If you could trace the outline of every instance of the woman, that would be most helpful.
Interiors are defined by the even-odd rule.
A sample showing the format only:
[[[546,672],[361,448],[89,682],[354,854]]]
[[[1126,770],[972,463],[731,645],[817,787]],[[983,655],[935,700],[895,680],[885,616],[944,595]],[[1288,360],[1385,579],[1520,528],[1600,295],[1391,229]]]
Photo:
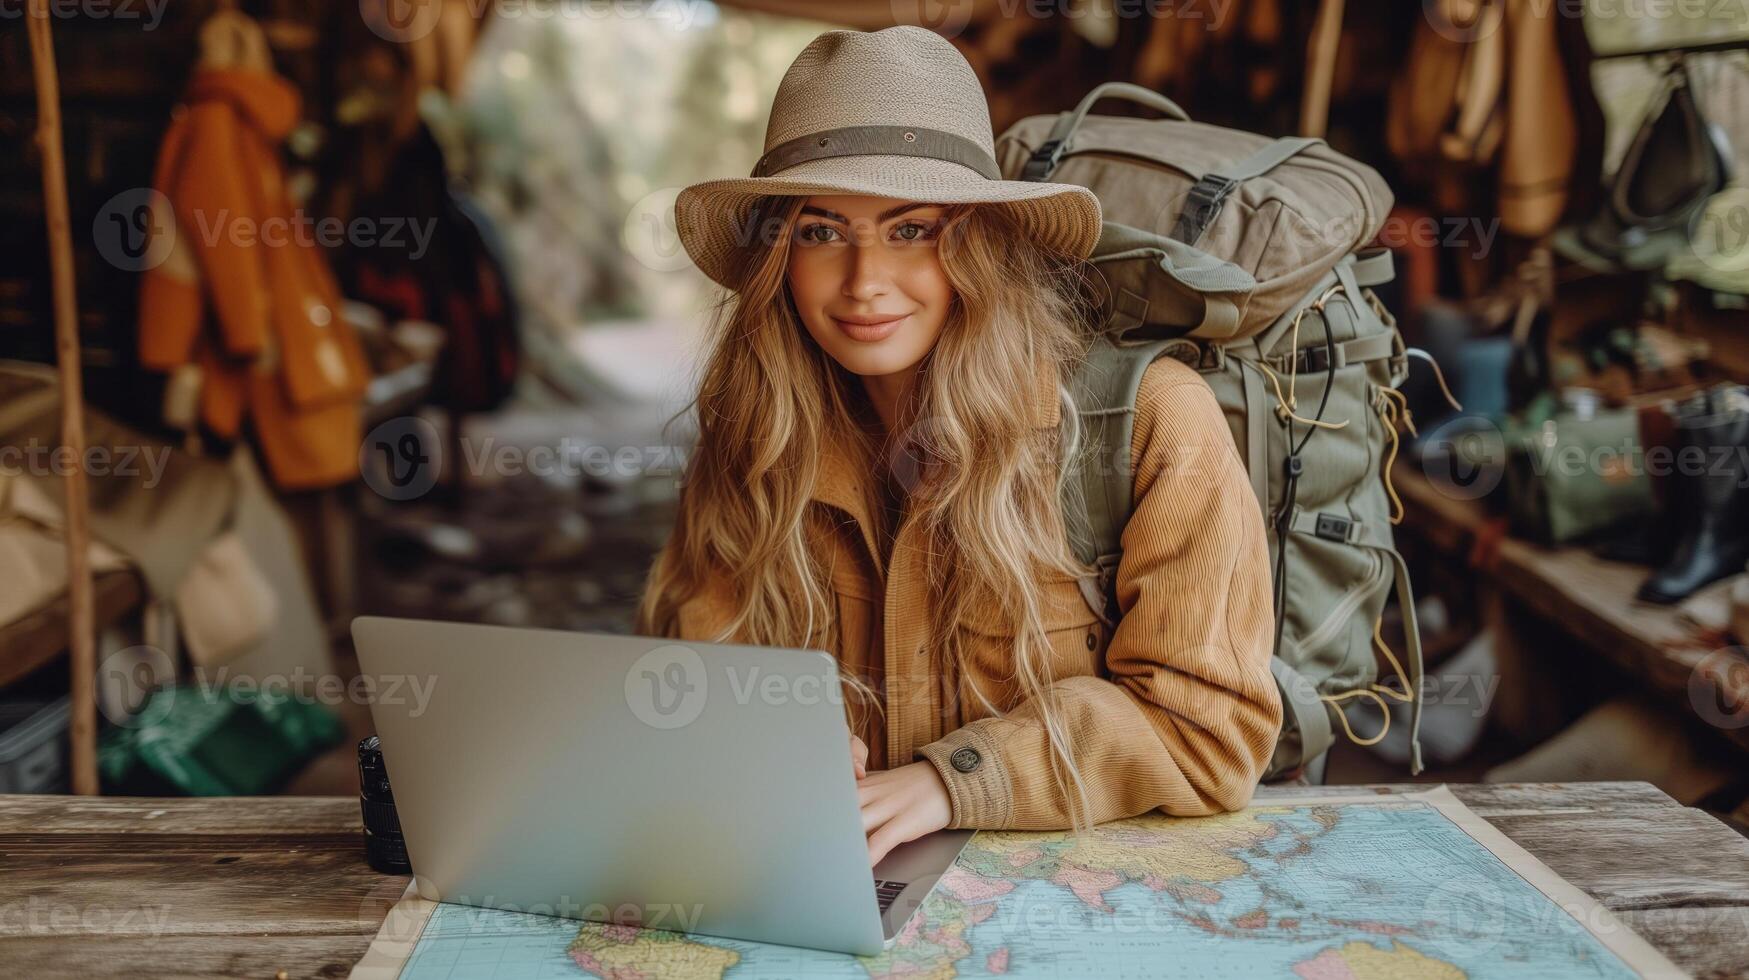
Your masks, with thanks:
[[[1099,232],[1098,201],[1084,187],[999,180],[987,107],[974,72],[948,41],[918,27],[826,32],[799,55],[777,92],[762,158],[752,177],[689,186],[676,202],[679,235],[698,267],[728,290],[697,400],[701,440],[688,464],[675,531],[651,572],[638,627],[648,635],[828,650],[837,656],[849,690],[852,748],[872,862],[897,844],[944,827],[1066,829],[1150,811],[1200,815],[1245,806],[1274,747],[1282,712],[1270,669],[1273,618],[1263,522],[1214,395],[1191,368],[1167,357],[1149,367],[1140,392],[1130,462],[1136,501],[1116,582],[1122,618],[1108,630],[1083,600],[1076,578],[1089,573],[1068,550],[1058,483],[1079,433],[1064,383],[1086,343],[1088,256]]]

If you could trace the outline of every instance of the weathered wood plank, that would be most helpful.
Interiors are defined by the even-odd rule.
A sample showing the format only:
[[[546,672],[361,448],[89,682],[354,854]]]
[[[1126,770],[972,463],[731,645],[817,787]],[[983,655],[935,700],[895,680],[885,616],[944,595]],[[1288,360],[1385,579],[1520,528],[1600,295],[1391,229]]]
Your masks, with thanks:
[[[1526,814],[1488,817],[1488,821],[1560,875],[1611,908],[1617,910],[1707,906],[1749,906],[1749,842],[1704,811],[1673,807],[1649,820],[1647,813],[1566,813]]]
[[[359,800],[347,797],[241,797],[205,798],[83,797],[39,795],[0,795],[0,834],[24,833],[255,834],[362,833],[362,819]]]
[[[1650,784],[1641,782],[1575,782],[1571,783],[1497,784],[1450,784],[1451,792],[1478,814],[1487,817],[1518,812],[1546,813],[1560,811],[1603,812],[1680,807],[1676,801]],[[1424,791],[1437,784],[1375,784],[1369,785],[1311,786],[1262,786],[1255,793],[1254,802],[1289,800],[1296,797],[1347,796],[1365,797],[1386,794]]]
[[[1616,913],[1624,923],[1660,950],[1678,966],[1701,980],[1722,980],[1749,976],[1749,907],[1705,907],[1699,908],[1630,910]]]
[[[71,860],[57,868],[47,860],[7,869],[0,890],[8,919],[0,923],[0,935],[61,934],[74,941],[95,933],[155,938],[172,935],[248,936],[353,933],[374,934],[387,911],[404,892],[409,876],[383,876],[373,871],[352,851],[299,850],[272,857],[254,856],[219,865],[228,855],[200,861],[189,859],[154,866],[133,860]]]
[[[96,935],[79,937],[77,942],[46,936],[0,936],[0,964],[7,976],[45,980],[103,977],[176,977],[191,980],[237,980],[245,977],[272,980],[282,971],[287,978],[345,978],[370,945],[370,935],[288,936],[259,935],[240,940],[235,937],[167,936],[146,940],[126,935]]]

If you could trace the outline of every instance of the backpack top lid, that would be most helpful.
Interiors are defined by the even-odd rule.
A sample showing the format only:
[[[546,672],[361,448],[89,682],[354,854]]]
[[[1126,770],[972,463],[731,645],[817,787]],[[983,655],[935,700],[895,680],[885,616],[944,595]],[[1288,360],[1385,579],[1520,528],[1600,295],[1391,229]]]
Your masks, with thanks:
[[[1096,87],[1073,113],[1033,116],[1015,123],[997,140],[997,158],[1004,174],[1086,186],[1098,196],[1107,229],[1090,259],[1104,272],[1112,291],[1112,329],[1123,330],[1141,323],[1178,328],[1172,332],[1221,341],[1251,337],[1305,301],[1316,283],[1339,262],[1379,234],[1394,199],[1376,170],[1308,138],[1281,139],[1174,118],[1160,120],[1085,114],[1095,99],[1117,95],[1157,106],[1158,95],[1119,83]],[[1249,281],[1212,268],[1228,262]],[[1191,308],[1207,303],[1207,316],[1196,315]]]

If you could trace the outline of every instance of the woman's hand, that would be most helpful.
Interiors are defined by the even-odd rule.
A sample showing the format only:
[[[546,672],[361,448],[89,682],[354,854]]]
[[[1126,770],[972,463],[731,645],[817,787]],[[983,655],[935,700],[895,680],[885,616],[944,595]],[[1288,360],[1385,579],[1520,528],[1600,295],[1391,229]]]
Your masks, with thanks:
[[[933,765],[928,762],[916,762],[897,768],[868,774],[858,779],[859,798],[872,867],[897,845],[947,827],[952,817],[951,801],[945,786]]]

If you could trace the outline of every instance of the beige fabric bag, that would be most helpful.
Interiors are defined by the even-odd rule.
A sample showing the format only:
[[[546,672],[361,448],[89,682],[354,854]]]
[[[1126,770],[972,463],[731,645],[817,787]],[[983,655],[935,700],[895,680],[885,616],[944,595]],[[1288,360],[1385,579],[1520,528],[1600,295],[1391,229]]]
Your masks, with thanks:
[[[192,662],[199,666],[216,666],[255,646],[277,621],[280,607],[274,590],[249,554],[239,533],[231,529],[213,540],[201,553],[175,591],[174,602],[185,646]]]
[[[60,508],[32,482],[0,470],[0,569],[5,569],[6,588],[0,588],[0,623],[12,623],[43,607],[67,589],[66,545],[61,533]],[[95,539],[88,548],[93,574],[126,568],[128,563],[119,552]]]

